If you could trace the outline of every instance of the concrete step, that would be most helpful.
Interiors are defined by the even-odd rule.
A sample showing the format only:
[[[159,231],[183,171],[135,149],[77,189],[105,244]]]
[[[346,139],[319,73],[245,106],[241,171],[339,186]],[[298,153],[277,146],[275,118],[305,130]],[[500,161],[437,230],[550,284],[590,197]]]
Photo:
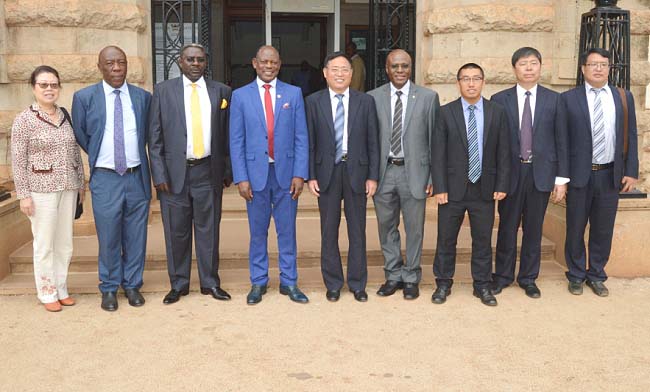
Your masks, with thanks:
[[[244,217],[222,219],[220,249],[220,270],[240,269],[248,270],[248,220]],[[320,267],[320,219],[316,216],[303,216],[302,210],[298,215],[297,226],[298,260],[301,268]],[[74,252],[70,268],[70,272],[96,272],[98,248],[96,235],[74,237]],[[161,222],[152,222],[149,226],[145,269],[151,271],[167,270],[166,262],[164,236]],[[369,266],[383,266],[383,258],[379,243],[376,217],[367,216],[367,254]],[[31,273],[33,269],[33,254],[31,241],[13,253],[10,258],[11,274]],[[428,218],[425,224],[425,235],[422,256],[423,263],[431,263],[435,253],[437,226],[436,220]],[[460,231],[458,242],[457,261],[460,264],[469,262],[471,254],[471,239],[469,227],[464,225]],[[271,264],[276,263],[278,253],[274,226],[271,222],[268,246]],[[342,257],[346,259],[348,252],[347,234],[345,218],[342,218],[339,241]],[[542,258],[550,261],[554,258],[555,245],[547,239],[542,240]],[[492,242],[495,247],[497,234],[494,228]],[[402,236],[402,249],[405,245],[403,229],[400,225]]]
[[[250,285],[247,267],[236,269],[224,269],[219,272],[223,288],[231,292],[236,300],[243,301]],[[32,273],[15,273],[0,281],[0,295],[12,295],[35,294],[34,277]],[[74,294],[98,293],[98,279],[96,270],[95,272],[70,272],[68,279],[69,291]],[[141,290],[146,293],[165,292],[169,290],[169,279],[166,271],[154,270],[146,270],[144,274],[144,285]],[[322,289],[324,294],[324,287],[320,267],[305,267],[301,265],[299,269],[299,286],[306,289]],[[544,281],[564,279],[564,268],[553,260],[542,260],[540,277],[538,283],[542,291],[544,290]],[[384,272],[382,266],[368,266],[368,292],[372,297],[384,279]],[[421,286],[423,296],[431,296],[434,280],[432,272],[432,265],[429,263],[422,266],[423,270]],[[456,269],[455,282],[460,283],[471,283],[471,275],[469,263],[459,263]],[[279,270],[273,266],[269,271],[271,292],[275,292],[279,284]],[[195,293],[199,288],[196,268],[193,267],[191,289]]]

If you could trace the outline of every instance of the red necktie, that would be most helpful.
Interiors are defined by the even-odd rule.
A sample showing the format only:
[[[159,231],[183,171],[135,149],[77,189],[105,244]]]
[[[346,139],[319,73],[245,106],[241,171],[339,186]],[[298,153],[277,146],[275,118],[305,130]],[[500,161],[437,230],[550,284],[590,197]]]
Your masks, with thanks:
[[[274,141],[273,136],[274,118],[272,101],[270,92],[271,84],[264,84],[265,92],[264,100],[265,102],[265,108],[267,127],[268,138],[269,152],[269,157],[274,160]]]

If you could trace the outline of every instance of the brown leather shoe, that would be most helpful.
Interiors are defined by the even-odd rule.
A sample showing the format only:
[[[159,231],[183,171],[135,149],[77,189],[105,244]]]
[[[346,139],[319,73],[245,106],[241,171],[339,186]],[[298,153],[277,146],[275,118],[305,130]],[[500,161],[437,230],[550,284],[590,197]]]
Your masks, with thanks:
[[[56,302],[48,303],[43,303],[45,309],[50,312],[58,312],[62,310],[61,303],[60,305],[59,301],[54,301]]]
[[[59,303],[64,306],[71,306],[75,305],[76,301],[71,297],[66,297],[68,298],[60,299],[59,298]]]

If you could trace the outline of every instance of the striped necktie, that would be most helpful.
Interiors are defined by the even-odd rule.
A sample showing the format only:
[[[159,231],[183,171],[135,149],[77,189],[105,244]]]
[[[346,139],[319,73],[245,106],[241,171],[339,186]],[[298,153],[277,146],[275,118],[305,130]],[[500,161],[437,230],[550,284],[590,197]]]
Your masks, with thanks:
[[[402,91],[396,91],[397,98],[394,109],[392,130],[391,139],[391,151],[393,156],[397,157],[401,154],[402,150],[402,129],[403,125],[402,123],[403,105],[401,99]]]
[[[593,134],[592,141],[593,145],[592,160],[593,163],[601,163],[604,158],[605,150],[604,116],[600,94],[603,90],[599,88],[591,88],[591,90],[595,95],[594,101],[593,118],[592,130]]]
[[[338,103],[336,109],[334,124],[335,132],[336,150],[335,163],[341,162],[343,154],[343,139],[345,116],[345,111],[343,103],[344,94],[337,94],[334,96],[338,99]]]
[[[476,118],[474,111],[477,107],[474,105],[469,105],[468,136],[468,159],[469,163],[468,172],[468,179],[473,183],[477,182],[481,175],[481,163],[479,157],[478,130]]]

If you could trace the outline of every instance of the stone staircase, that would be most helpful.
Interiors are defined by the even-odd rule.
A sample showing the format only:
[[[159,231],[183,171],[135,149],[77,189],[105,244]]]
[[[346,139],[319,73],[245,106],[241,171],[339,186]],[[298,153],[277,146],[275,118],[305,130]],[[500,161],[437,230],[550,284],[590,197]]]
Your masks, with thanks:
[[[245,290],[249,287],[248,272],[248,224],[245,204],[234,189],[230,188],[224,192],[220,247],[220,273],[223,287],[227,289]],[[320,272],[320,226],[317,199],[306,192],[300,199],[297,228],[299,283],[302,287],[323,288]],[[143,292],[160,292],[168,290],[169,285],[166,268],[165,246],[159,204],[154,202],[151,208]],[[70,266],[69,285],[72,293],[97,293],[97,237],[86,228],[80,231],[87,235],[75,235],[73,259]],[[10,259],[11,274],[0,283],[0,294],[34,293],[32,254],[31,241],[13,253]],[[384,280],[382,256],[377,233],[377,226],[373,203],[369,200],[367,214],[367,249],[369,276],[369,291],[373,291]],[[432,265],[436,242],[436,209],[431,199],[428,207],[422,256],[423,272],[423,285],[433,284]],[[460,281],[471,282],[469,263],[471,252],[471,241],[467,218],[459,234],[456,278]],[[542,278],[562,278],[564,269],[554,259],[555,245],[545,238],[542,244]],[[271,221],[269,243],[271,285],[278,285],[277,250],[274,225]],[[345,222],[343,217],[340,232],[340,246],[343,259],[347,256],[347,239]],[[193,289],[198,289],[196,269],[193,270]],[[86,219],[90,216],[92,209],[87,208]],[[496,241],[496,228],[493,234],[493,246]]]

